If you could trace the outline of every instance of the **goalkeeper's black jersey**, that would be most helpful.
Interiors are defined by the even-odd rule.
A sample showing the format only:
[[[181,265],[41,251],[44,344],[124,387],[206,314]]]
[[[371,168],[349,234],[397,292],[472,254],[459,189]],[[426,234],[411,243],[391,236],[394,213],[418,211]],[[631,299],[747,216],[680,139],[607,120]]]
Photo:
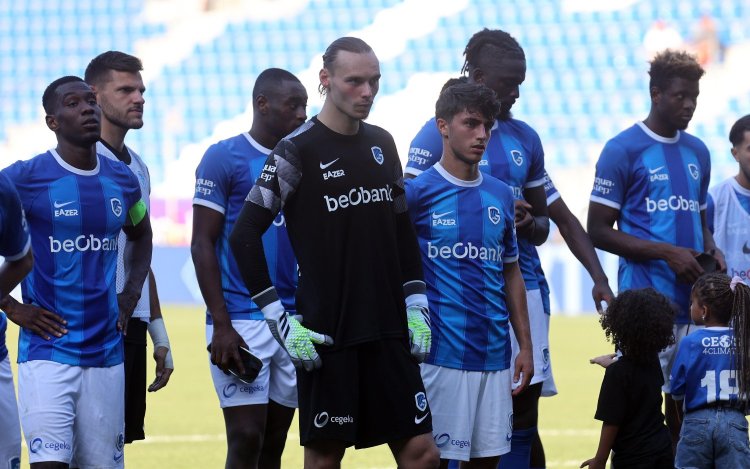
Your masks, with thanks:
[[[388,337],[407,337],[403,286],[405,282],[423,279],[421,261],[414,231],[408,216],[400,161],[392,136],[381,128],[361,122],[357,135],[343,135],[332,131],[314,117],[295,132],[280,142],[269,156],[262,172],[246,201],[268,210],[274,216],[283,209],[290,240],[299,263],[300,275],[296,298],[297,312],[303,316],[303,324],[315,331],[331,335],[337,348]],[[269,287],[267,277],[253,276],[251,291],[256,294]]]

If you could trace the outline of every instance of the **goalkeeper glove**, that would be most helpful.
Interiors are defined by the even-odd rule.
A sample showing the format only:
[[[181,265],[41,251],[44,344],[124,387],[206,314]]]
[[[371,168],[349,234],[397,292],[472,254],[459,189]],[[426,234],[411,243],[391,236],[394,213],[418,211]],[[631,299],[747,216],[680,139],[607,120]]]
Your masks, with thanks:
[[[431,345],[431,336],[429,310],[424,306],[413,305],[407,307],[407,323],[409,331],[409,336],[411,348],[411,353],[416,359],[420,363],[425,360],[430,351]]]
[[[328,345],[333,345],[333,341],[330,336],[314,332],[301,325],[299,321],[285,311],[280,301],[276,300],[262,309],[265,319],[274,338],[288,353],[295,367],[310,371],[322,367],[322,361],[313,344]]]

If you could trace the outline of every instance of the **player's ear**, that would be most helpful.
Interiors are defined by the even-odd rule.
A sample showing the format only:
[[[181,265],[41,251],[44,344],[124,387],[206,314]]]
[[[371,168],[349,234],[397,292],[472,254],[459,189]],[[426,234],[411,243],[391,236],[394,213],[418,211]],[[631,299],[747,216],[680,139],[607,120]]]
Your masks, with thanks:
[[[57,130],[59,126],[57,121],[56,120],[55,116],[49,114],[45,116],[45,121],[48,128],[54,132],[57,131]]]
[[[473,82],[477,83],[484,84],[485,76],[484,72],[481,68],[477,67],[470,71],[470,76]]]
[[[661,91],[659,87],[653,85],[650,89],[650,95],[652,102],[657,103],[658,103],[661,95]]]
[[[733,145],[730,150],[732,155],[735,160],[735,161],[739,163],[738,155],[738,151],[737,147]]]
[[[320,70],[319,74],[320,86],[325,90],[329,89],[331,74],[325,67]]]
[[[268,100],[263,94],[259,94],[255,100],[255,103],[258,110],[261,114],[267,114],[268,112],[269,105]]]
[[[436,120],[436,124],[440,133],[443,138],[447,138],[448,136],[448,126],[449,122],[442,118],[437,118]]]

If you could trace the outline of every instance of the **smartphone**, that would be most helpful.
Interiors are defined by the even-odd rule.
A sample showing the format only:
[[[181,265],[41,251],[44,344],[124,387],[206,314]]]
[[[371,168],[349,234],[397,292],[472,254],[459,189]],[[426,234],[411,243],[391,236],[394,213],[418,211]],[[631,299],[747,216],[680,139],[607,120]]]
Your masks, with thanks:
[[[705,273],[710,273],[714,272],[718,270],[718,263],[714,257],[710,254],[704,252],[699,254],[695,258],[700,265],[703,269]]]
[[[238,346],[240,356],[246,372],[243,374],[235,367],[233,366],[228,369],[228,373],[236,377],[242,382],[246,384],[251,384],[257,377],[262,367],[262,361],[256,357],[244,346]],[[210,354],[211,351],[211,344],[208,344],[207,349]]]

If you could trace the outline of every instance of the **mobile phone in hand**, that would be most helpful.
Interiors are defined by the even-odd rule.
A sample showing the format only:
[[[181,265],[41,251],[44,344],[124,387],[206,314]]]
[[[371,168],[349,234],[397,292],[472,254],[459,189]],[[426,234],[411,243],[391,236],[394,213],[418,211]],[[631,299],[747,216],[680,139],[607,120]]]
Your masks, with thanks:
[[[710,273],[714,272],[718,270],[718,263],[715,257],[708,253],[702,252],[695,257],[696,260],[703,269],[705,273]]]
[[[245,373],[240,373],[236,366],[230,366],[227,371],[245,384],[251,384],[257,377],[262,367],[262,361],[256,357],[245,347],[240,345],[238,347],[241,360],[245,369]],[[208,344],[207,349],[210,354],[211,351],[211,344]]]

